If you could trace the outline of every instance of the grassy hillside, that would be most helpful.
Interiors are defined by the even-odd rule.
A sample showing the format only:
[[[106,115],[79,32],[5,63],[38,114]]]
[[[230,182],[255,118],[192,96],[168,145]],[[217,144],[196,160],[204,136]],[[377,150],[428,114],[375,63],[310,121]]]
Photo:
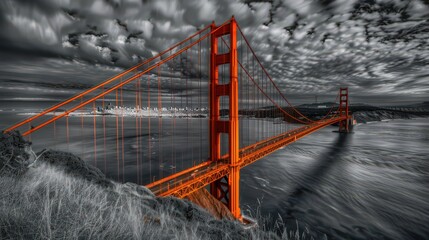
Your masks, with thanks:
[[[189,201],[170,197],[164,198],[157,198],[145,187],[131,183],[119,184],[108,179],[97,169],[88,165],[82,160],[72,154],[50,150],[34,154],[29,144],[16,134],[1,134],[0,139],[0,239],[280,239],[281,237],[270,232],[263,232],[260,228],[246,229],[238,222],[226,220],[217,220],[206,211]],[[285,231],[282,238],[289,239]],[[295,234],[291,232],[289,237],[295,238]]]

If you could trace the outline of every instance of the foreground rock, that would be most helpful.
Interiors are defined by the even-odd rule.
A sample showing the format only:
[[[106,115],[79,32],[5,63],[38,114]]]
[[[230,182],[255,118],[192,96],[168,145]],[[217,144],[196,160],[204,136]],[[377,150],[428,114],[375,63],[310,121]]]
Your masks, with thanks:
[[[22,136],[16,133],[9,134],[0,134],[0,174],[7,175],[7,174],[18,175],[26,171],[27,166],[30,164],[32,157],[30,153],[30,146],[31,144],[23,139]]]

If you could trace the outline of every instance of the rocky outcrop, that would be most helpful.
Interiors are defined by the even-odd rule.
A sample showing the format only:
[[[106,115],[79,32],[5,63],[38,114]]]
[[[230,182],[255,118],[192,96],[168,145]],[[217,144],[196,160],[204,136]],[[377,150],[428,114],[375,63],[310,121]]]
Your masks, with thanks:
[[[189,200],[205,209],[213,216],[217,219],[223,219],[234,220],[234,218],[232,214],[229,210],[223,203],[212,196],[207,190],[203,188],[192,193],[185,198]]]
[[[13,174],[17,175],[23,173],[27,167],[30,163],[32,158],[30,148],[31,143],[24,140],[21,135],[17,132],[12,132],[8,133],[0,133],[0,174]]]
[[[112,181],[107,179],[103,173],[97,168],[93,166],[88,164],[80,158],[70,153],[52,150],[44,150],[37,153],[38,159],[34,163],[34,165],[46,163],[55,167],[63,171],[70,176],[79,177],[97,184],[101,185],[105,187],[113,187]]]

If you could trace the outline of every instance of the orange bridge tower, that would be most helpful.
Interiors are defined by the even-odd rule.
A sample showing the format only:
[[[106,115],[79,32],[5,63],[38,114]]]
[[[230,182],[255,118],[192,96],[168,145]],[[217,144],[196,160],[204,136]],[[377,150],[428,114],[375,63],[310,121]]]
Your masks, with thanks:
[[[347,87],[345,88],[340,88],[340,90],[339,113],[341,117],[345,117],[346,119],[342,121],[340,121],[339,126],[339,132],[342,133],[346,133],[350,132],[350,128],[349,123],[350,125],[349,106],[348,93],[348,89]]]
[[[213,196],[224,203],[229,208],[231,212],[237,219],[241,219],[241,213],[239,203],[239,186],[240,178],[239,155],[239,133],[238,98],[238,68],[237,45],[237,24],[233,16],[231,21],[217,28],[213,22],[211,29],[211,45],[210,68],[210,161],[218,161],[221,157],[221,141],[220,134],[228,134],[228,162],[230,169],[230,174],[214,182],[210,186],[210,191]],[[220,97],[228,97],[229,101],[229,120],[220,120]],[[219,84],[219,76],[218,67],[225,64],[229,64],[229,82],[224,84]],[[229,35],[229,52],[218,54],[218,39],[225,35]]]

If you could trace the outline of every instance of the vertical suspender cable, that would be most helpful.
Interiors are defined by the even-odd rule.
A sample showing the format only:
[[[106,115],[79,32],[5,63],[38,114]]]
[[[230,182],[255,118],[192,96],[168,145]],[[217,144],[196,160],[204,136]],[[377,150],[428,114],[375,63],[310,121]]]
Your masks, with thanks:
[[[202,94],[201,83],[202,79],[201,64],[201,42],[199,42],[198,47],[198,56],[199,74],[199,81],[198,86],[199,84],[199,90],[198,105],[199,115],[203,115],[202,108],[201,98]],[[199,123],[199,136],[200,140],[199,149],[199,155],[198,160],[201,161],[203,160],[202,155],[202,120],[201,116],[198,117]],[[200,38],[200,33],[199,36]]]
[[[93,105],[93,129],[94,145],[94,164],[97,168],[97,136],[96,119],[96,103],[94,100]]]
[[[191,72],[193,71],[192,56],[192,50],[190,50],[189,53],[189,63],[188,70],[189,80],[191,84],[191,88],[192,86],[192,80],[190,77],[192,76]],[[190,147],[191,145],[191,159],[193,163],[193,167],[195,164],[195,160],[193,154],[194,154],[194,150],[192,140],[193,132],[192,134],[193,127],[187,130],[190,132],[190,137],[189,137],[191,142]],[[192,127],[193,120],[192,116],[193,112],[193,107],[192,90],[190,96],[187,96],[190,98],[189,105],[189,109],[191,112],[190,116],[188,116],[188,118]],[[190,43],[192,44],[192,39],[190,39]]]
[[[152,181],[152,173],[151,156],[152,152],[151,145],[151,138],[152,140],[151,131],[151,117],[150,94],[151,88],[150,83],[151,79],[149,74],[148,79],[147,89],[148,95],[148,108],[147,106],[148,112],[148,149],[149,167],[149,171],[150,181]]]
[[[173,150],[174,152],[174,128],[173,130],[174,122],[174,117],[175,116],[171,115],[171,123],[170,127],[171,131],[170,142],[171,148],[170,153],[171,151],[170,160],[170,164],[172,167],[172,171],[176,172],[175,171],[174,156]],[[174,66],[174,60],[171,67],[168,67],[170,76],[170,101],[169,114],[172,114],[173,108],[173,96],[174,94],[172,77],[173,71],[172,66]],[[171,56],[171,51],[170,54]]]
[[[66,118],[66,135],[67,147],[67,151],[69,151],[69,142],[70,144],[69,139],[69,116],[67,113]]]
[[[134,112],[135,116],[135,128],[136,134],[135,138],[136,144],[136,175],[138,185],[140,183],[139,174],[139,118],[138,120],[139,113],[139,109],[138,111],[139,105],[138,99],[139,95],[139,82],[140,78],[136,81],[135,86],[135,108]]]
[[[138,148],[140,149],[140,154],[139,158],[140,166],[139,172],[141,183],[141,184],[145,183],[143,181],[143,153],[142,133],[142,118],[143,114],[142,97],[142,92],[141,81],[143,77],[142,77],[138,79],[139,83],[139,144]]]
[[[116,88],[115,92],[116,96],[115,97],[115,108],[114,115],[115,113],[116,138],[116,150],[117,168],[117,181],[119,181],[120,173],[120,168],[119,145],[119,117],[118,112],[119,108],[118,95],[118,91]]]
[[[125,169],[124,160],[125,156],[124,155],[125,150],[124,147],[124,110],[123,93],[123,87],[120,88],[121,107],[121,144],[122,164],[122,182],[125,182],[125,176],[124,167]],[[122,79],[121,77],[121,81],[122,83]]]
[[[158,96],[157,94],[158,108],[158,163],[160,166],[164,166],[163,160],[161,155],[162,153],[161,148],[162,142],[161,138],[162,140],[162,108],[161,89],[160,69],[160,68],[158,65],[157,72],[157,80]],[[160,179],[163,177],[163,167],[160,167],[159,173]]]
[[[105,96],[103,96],[102,101],[102,116],[103,134],[103,142],[104,160],[104,172],[106,175],[107,171],[107,166],[106,162],[107,158],[106,139],[106,123],[105,112],[106,108],[105,103]],[[105,87],[103,85],[103,90],[102,90],[104,93],[104,89]]]
[[[80,116],[81,122],[81,131],[82,147],[82,156],[85,160],[85,148],[86,142],[85,144],[84,128],[84,120],[82,112]],[[80,100],[81,104],[83,101],[82,97],[80,98],[81,102]],[[66,116],[66,122],[67,120],[67,114]]]
[[[57,143],[56,128],[56,121],[53,122],[53,127],[54,141],[54,146],[56,150],[57,148]],[[54,111],[54,115],[56,114]]]

